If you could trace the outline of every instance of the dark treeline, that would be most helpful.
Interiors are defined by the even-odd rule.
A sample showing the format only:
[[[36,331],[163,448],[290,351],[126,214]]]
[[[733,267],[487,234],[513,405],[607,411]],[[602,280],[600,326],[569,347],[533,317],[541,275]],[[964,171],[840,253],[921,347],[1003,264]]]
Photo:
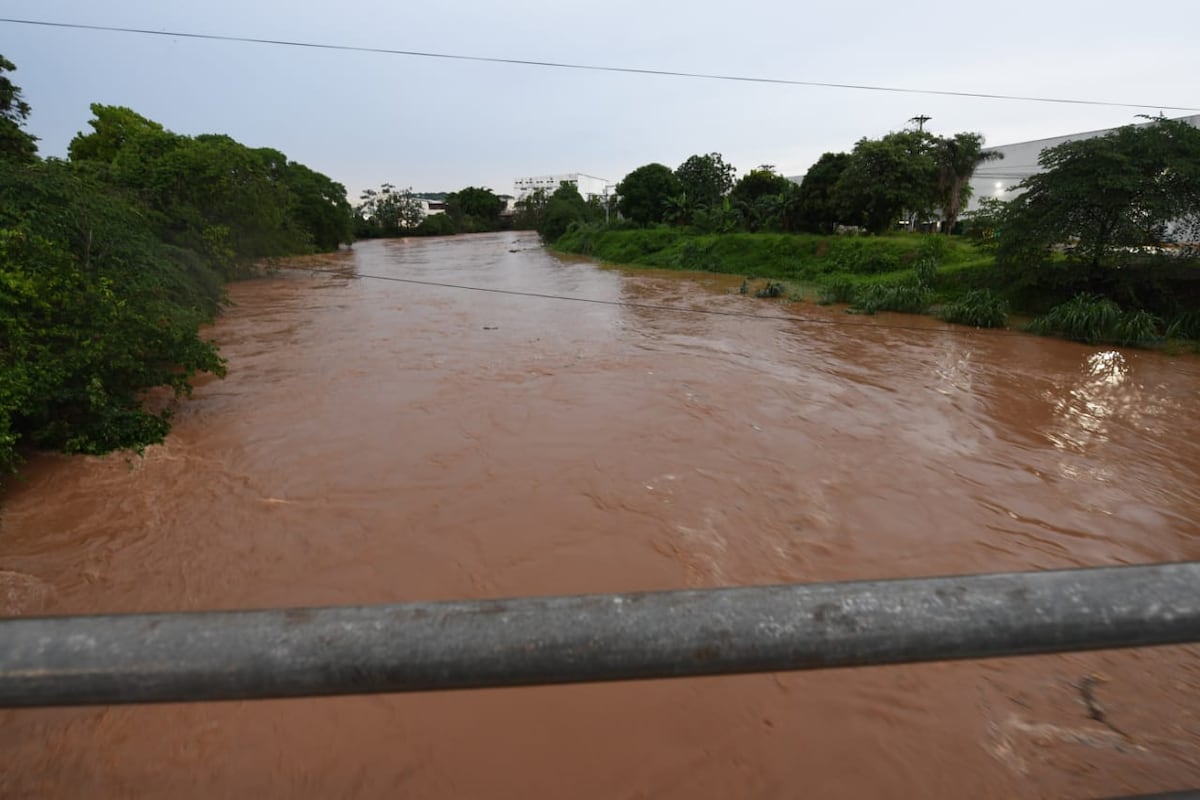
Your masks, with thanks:
[[[22,128],[32,110],[8,75],[16,66],[0,57],[0,469],[15,467],[22,444],[91,454],[160,441],[168,429],[169,411],[149,412],[141,402],[146,391],[159,386],[186,393],[196,372],[224,373],[224,364],[214,344],[201,338],[200,326],[214,317],[223,302],[225,281],[247,274],[256,258],[335,249],[353,238],[353,215],[342,186],[273,149],[248,147],[224,135],[183,136],[126,108],[92,105],[91,131],[74,137],[67,160],[38,158],[36,140]]]
[[[850,153],[825,153],[798,184],[777,173],[772,165],[761,165],[735,180],[735,169],[718,153],[693,155],[674,170],[656,162],[635,169],[617,185],[617,207],[623,217],[638,225],[661,224],[690,227],[701,233],[742,232],[792,232],[829,233],[842,226],[879,234],[894,229],[902,217],[911,224],[953,232],[970,192],[969,182],[977,165],[995,156],[983,150],[983,137],[976,133],[961,133],[945,138],[921,131],[899,131],[877,139],[861,139]]]

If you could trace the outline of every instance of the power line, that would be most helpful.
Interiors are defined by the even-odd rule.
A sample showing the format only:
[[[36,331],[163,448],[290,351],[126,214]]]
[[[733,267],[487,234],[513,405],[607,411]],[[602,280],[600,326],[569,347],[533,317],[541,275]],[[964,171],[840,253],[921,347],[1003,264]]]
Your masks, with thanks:
[[[8,18],[0,18],[1,23],[68,29],[124,33],[175,38],[245,43],[414,57],[577,70],[795,86],[1014,101],[1143,109],[1197,112],[1200,108],[1156,104],[1016,95],[976,92],[926,89],[746,76],[641,68],[508,58],[286,40],[82,24]]]
[[[983,332],[983,329],[960,326],[937,328],[899,325],[884,323],[859,323],[830,319],[817,319],[800,317],[792,315],[764,314],[723,310],[690,308],[657,304],[581,297],[423,280],[334,270],[284,265],[280,269],[319,274],[326,274],[346,278],[376,280],[432,287],[523,297],[583,303],[645,310],[749,319],[764,321],[781,321],[804,324],[843,327],[914,331],[929,333],[971,334]],[[988,329],[989,335],[1018,335],[1018,331],[1003,329]]]

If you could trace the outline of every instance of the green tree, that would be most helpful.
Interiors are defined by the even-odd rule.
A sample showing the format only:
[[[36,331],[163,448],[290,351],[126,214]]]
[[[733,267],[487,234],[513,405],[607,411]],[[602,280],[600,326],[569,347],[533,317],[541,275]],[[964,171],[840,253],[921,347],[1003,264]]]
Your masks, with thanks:
[[[356,233],[363,238],[402,236],[418,227],[424,218],[423,208],[420,200],[413,195],[411,188],[397,190],[393,184],[385,183],[378,190],[370,189],[364,191],[360,197],[360,204],[355,208]]]
[[[224,135],[181,136],[125,107],[92,105],[91,133],[78,133],[68,148],[73,163],[98,175],[107,182],[133,191],[147,207],[158,234],[171,244],[199,252],[232,271],[239,260],[309,251],[315,247],[328,249],[350,239],[350,212],[341,187],[321,174],[288,160],[282,152],[268,148],[252,149]]]
[[[905,212],[920,217],[928,216],[937,202],[937,164],[934,158],[934,143],[931,134],[915,131],[901,131],[888,134],[877,140],[864,138],[857,143],[834,191],[844,221],[861,226],[874,233],[882,233],[892,228]]]
[[[937,165],[938,183],[938,201],[942,210],[944,233],[951,234],[965,205],[970,198],[972,189],[970,181],[977,167],[981,164],[1003,158],[1003,153],[996,151],[984,152],[984,137],[978,133],[959,133],[951,137],[938,137],[934,144],[934,158]]]
[[[223,295],[220,276],[198,254],[161,243],[148,223],[145,209],[130,200],[126,192],[102,184],[96,177],[63,161],[52,160],[27,166],[0,164],[0,463],[12,464],[16,440],[73,452],[98,452],[159,441],[167,428],[167,412],[155,414],[142,410],[140,395],[154,386],[168,386],[179,392],[189,391],[191,378],[200,370],[223,374],[223,364],[213,344],[200,339],[199,324],[211,319]]]
[[[997,255],[1002,264],[1027,266],[1044,259],[1054,245],[1069,245],[1068,255],[1072,260],[1103,269],[1146,258],[1149,250],[1174,241],[1193,242],[1200,240],[1200,130],[1179,120],[1157,119],[1148,125],[1123,127],[1101,137],[1070,141],[1043,151],[1039,158],[1042,171],[1017,185],[1024,192],[1009,203]]]
[[[16,66],[0,54],[0,159],[27,163],[36,159],[36,138],[22,129],[31,111],[29,104],[24,100],[21,88],[11,82],[10,78],[5,74],[16,70]]]
[[[678,194],[667,198],[664,206],[663,221],[671,225],[684,226],[690,224],[696,211],[695,205],[684,191]]]
[[[772,165],[763,165],[749,172],[737,181],[730,193],[730,201],[738,209],[743,223],[747,230],[754,232],[785,227],[783,217],[788,205],[788,198],[795,188],[795,184],[775,171]]]
[[[537,230],[543,240],[550,243],[555,241],[565,233],[572,223],[583,223],[593,220],[598,211],[582,197],[574,184],[563,181],[547,202],[545,213],[541,224]]]
[[[766,196],[778,196],[787,193],[793,184],[785,177],[777,173],[772,165],[763,165],[750,171],[736,182],[730,193],[731,199],[737,202],[752,203]]]
[[[516,213],[514,221],[514,228],[521,230],[538,230],[544,217],[549,197],[544,189],[538,188],[516,202]]]
[[[730,192],[734,182],[735,168],[731,165],[726,163],[720,153],[713,152],[708,154],[691,156],[676,169],[675,175],[687,196],[697,205],[711,208],[720,204],[722,199]]]
[[[491,189],[470,186],[448,195],[446,212],[460,232],[478,232],[500,230],[501,214],[506,204]]]
[[[124,153],[132,160],[161,157],[165,151],[179,144],[182,138],[169,133],[158,123],[148,119],[125,107],[93,103],[90,107],[93,117],[88,123],[92,130],[91,134],[77,133],[68,146],[69,157],[74,161],[91,161],[113,164]]]
[[[342,243],[353,242],[353,211],[347,199],[345,187],[324,175],[296,162],[287,162],[284,179],[290,194],[289,216],[304,230],[313,246],[320,250],[334,250]]]
[[[623,216],[641,225],[658,223],[663,221],[669,198],[679,195],[684,190],[675,175],[667,166],[658,163],[652,163],[637,168],[630,173],[617,185],[616,190],[619,196],[618,209]]]
[[[837,195],[837,186],[850,161],[850,154],[828,152],[823,154],[805,175],[797,191],[787,198],[784,214],[785,226],[791,230],[804,230],[817,233],[829,233],[843,218]]]

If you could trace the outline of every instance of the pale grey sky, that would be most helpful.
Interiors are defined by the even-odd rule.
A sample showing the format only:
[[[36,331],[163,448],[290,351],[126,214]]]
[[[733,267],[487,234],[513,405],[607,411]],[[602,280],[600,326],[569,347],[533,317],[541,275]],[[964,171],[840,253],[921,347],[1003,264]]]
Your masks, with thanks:
[[[765,162],[788,174],[801,174],[826,150],[849,150],[857,139],[899,129],[915,114],[931,115],[933,132],[980,131],[994,145],[1134,122],[1137,110],[587,72],[0,24],[0,52],[19,66],[15,78],[35,110],[29,124],[43,155],[63,156],[71,136],[86,126],[91,102],[128,106],[180,133],[222,132],[253,146],[271,146],[345,184],[351,195],[385,181],[427,192],[480,184],[508,194],[515,176],[580,171],[618,181],[628,170],[655,160],[675,167],[694,152],[720,151],[742,173]],[[369,0],[340,4],[310,0],[208,0],[204,3],[152,0],[5,0],[0,7],[4,17],[476,55],[817,81],[1200,107],[1195,32],[1200,26],[1197,0],[1148,0],[1119,6],[1072,0],[1014,0],[992,4],[864,0],[854,3],[608,0],[586,4],[557,0],[409,2]]]

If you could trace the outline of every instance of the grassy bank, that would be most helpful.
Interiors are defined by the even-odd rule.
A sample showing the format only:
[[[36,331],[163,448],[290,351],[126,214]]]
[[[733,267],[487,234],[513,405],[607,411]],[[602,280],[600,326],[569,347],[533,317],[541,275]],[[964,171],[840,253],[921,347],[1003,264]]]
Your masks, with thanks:
[[[997,284],[992,257],[967,241],[928,234],[898,234],[874,237],[853,237],[798,234],[748,233],[698,235],[676,228],[663,228],[632,230],[572,229],[553,245],[558,252],[587,256],[608,263],[655,268],[713,272],[746,276],[750,294],[761,289],[752,282],[762,280],[781,285],[781,293],[768,295],[833,303],[862,304],[867,314],[880,309],[919,312],[937,304],[954,301],[968,292]]]
[[[913,268],[922,260],[932,259],[949,272],[991,266],[992,258],[965,241],[935,235],[903,234],[874,237],[844,237],[797,234],[743,233],[696,235],[677,228],[610,230],[581,227],[568,232],[553,245],[560,252],[584,255],[612,263],[659,268],[717,272],[819,285],[837,277],[855,279],[865,282],[892,282],[911,276]]]
[[[1035,319],[1029,331],[1094,343],[1102,342],[1147,347],[1170,343],[1194,350],[1200,314],[1186,306],[1167,314],[1120,306],[1110,297],[1095,296],[1090,289],[1095,280],[1086,275],[1067,276],[1068,265],[1059,259],[1038,270],[1010,276],[998,269],[992,254],[969,240],[932,234],[897,234],[863,237],[760,233],[696,234],[680,228],[618,229],[575,227],[554,243],[554,250],[623,265],[744,275],[743,292],[760,296],[845,304],[853,311],[868,314],[880,311],[932,314],[948,322],[978,327],[1006,327],[1010,310]]]

